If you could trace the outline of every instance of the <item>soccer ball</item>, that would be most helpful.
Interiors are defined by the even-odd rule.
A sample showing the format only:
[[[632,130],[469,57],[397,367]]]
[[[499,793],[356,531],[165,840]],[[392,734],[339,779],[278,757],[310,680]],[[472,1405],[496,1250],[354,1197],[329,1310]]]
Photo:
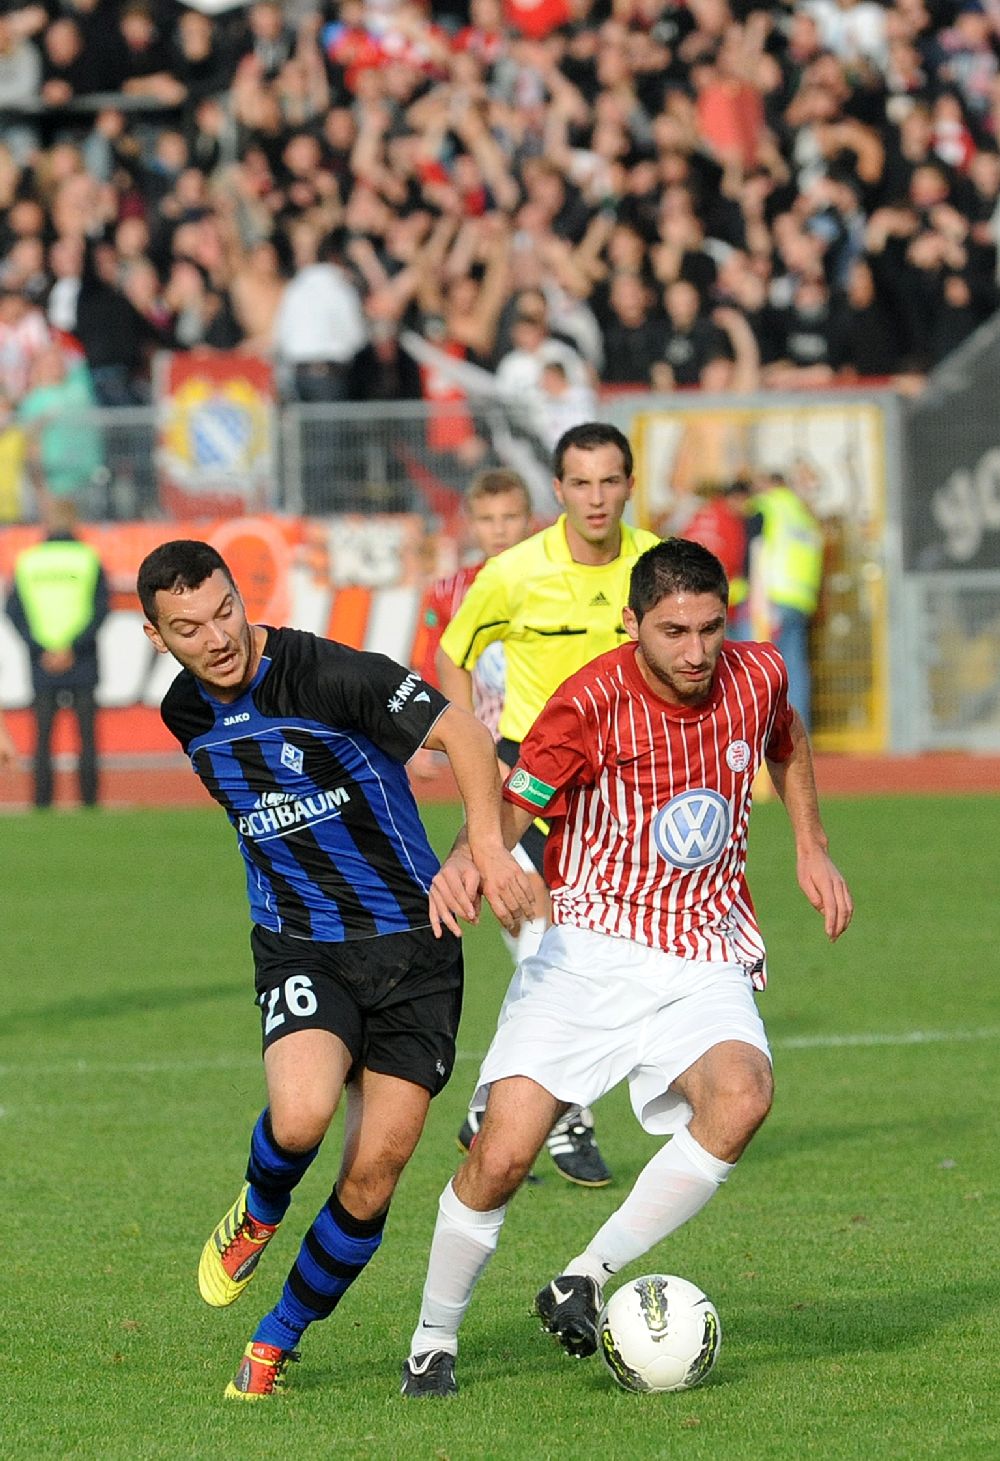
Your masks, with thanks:
[[[716,1363],[721,1341],[721,1326],[715,1306],[695,1284],[677,1276],[656,1274],[640,1277],[618,1289],[603,1308],[598,1320],[599,1351],[619,1386],[637,1392],[662,1392],[689,1389],[704,1380]]]

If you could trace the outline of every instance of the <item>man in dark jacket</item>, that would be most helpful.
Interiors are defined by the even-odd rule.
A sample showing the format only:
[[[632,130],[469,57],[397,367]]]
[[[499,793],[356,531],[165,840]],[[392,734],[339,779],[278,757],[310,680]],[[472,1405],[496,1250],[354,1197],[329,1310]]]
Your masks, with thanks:
[[[97,552],[75,535],[76,517],[71,502],[54,498],[46,505],[46,539],[20,552],[14,566],[14,583],[6,605],[9,619],[28,646],[31,662],[36,740],[34,764],[34,800],[37,808],[50,807],[53,797],[52,728],[58,708],[73,708],[80,735],[79,775],[80,798],[84,805],[95,806],[99,797],[95,728],[95,692],[98,681],[97,633],[108,612],[108,586]]]

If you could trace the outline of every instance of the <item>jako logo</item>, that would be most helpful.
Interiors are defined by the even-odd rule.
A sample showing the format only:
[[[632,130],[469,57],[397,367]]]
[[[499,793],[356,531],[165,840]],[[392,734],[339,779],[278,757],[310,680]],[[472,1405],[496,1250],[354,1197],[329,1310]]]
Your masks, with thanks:
[[[654,816],[652,829],[655,843],[661,855],[677,869],[688,870],[708,865],[717,859],[729,840],[732,825],[729,802],[716,791],[702,788],[688,790],[675,797]]]
[[[223,726],[229,726],[237,724],[249,722],[252,715],[248,712],[243,712],[225,717],[223,721]]]

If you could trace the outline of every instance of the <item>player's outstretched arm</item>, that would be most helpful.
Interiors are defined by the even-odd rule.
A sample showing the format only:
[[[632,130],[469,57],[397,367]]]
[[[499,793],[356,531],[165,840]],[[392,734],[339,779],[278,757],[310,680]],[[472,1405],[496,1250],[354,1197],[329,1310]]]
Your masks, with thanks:
[[[469,851],[464,824],[458,841],[432,881],[429,893],[429,910],[432,929],[436,937],[440,938],[445,928],[460,936],[459,918],[468,923],[477,923],[480,909],[482,879]]]
[[[467,853],[478,873],[483,892],[497,917],[506,927],[513,928],[533,911],[533,894],[529,880],[508,851],[501,826],[501,803],[500,782],[492,736],[473,715],[451,704],[436,723],[425,744],[448,754],[465,810]],[[450,875],[438,883],[438,912],[467,917],[472,876],[456,864],[457,881]],[[441,903],[449,894],[454,901],[451,906]],[[448,863],[460,853],[457,843]],[[444,925],[456,930],[446,919]]]
[[[447,653],[439,646],[434,660],[441,692],[455,705],[472,713],[473,707],[472,676],[470,672],[454,663]]]
[[[440,937],[444,927],[456,934],[460,934],[459,918],[470,923],[477,923],[485,880],[475,862],[470,851],[467,827],[463,824],[448,856],[432,882],[429,897],[431,924],[436,936]],[[504,800],[501,813],[504,845],[509,849],[518,843],[533,820],[532,814]],[[494,911],[508,929],[516,934],[523,912],[515,919],[504,919],[491,901]]]
[[[795,839],[798,882],[808,901],[823,915],[826,935],[835,941],[849,926],[853,913],[853,901],[845,879],[829,856],[828,841],[821,819],[810,746],[807,733],[798,713],[793,711],[792,737],[793,753],[785,762],[767,762],[775,788],[787,811]]]

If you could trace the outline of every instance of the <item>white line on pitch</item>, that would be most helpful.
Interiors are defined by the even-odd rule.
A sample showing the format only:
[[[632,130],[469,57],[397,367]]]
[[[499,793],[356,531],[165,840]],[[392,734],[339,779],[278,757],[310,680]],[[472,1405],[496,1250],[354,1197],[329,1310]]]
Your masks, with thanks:
[[[184,1061],[109,1062],[80,1059],[46,1064],[17,1065],[12,1063],[0,1063],[0,1076],[86,1076],[112,1074],[133,1075],[153,1075],[219,1072],[240,1072],[259,1069],[259,1060],[247,1057],[223,1057],[215,1059]],[[1000,1027],[966,1030],[925,1030],[897,1032],[866,1032],[777,1038],[770,1042],[773,1048],[787,1051],[877,1047],[1000,1041]],[[461,1062],[481,1061],[483,1052],[460,1051],[456,1057]]]
[[[980,1028],[969,1030],[936,1031],[932,1030],[891,1033],[865,1032],[840,1035],[836,1034],[779,1038],[769,1042],[776,1048],[788,1050],[799,1050],[919,1045],[938,1043],[962,1043],[992,1041],[1000,1038],[1000,1028]]]

